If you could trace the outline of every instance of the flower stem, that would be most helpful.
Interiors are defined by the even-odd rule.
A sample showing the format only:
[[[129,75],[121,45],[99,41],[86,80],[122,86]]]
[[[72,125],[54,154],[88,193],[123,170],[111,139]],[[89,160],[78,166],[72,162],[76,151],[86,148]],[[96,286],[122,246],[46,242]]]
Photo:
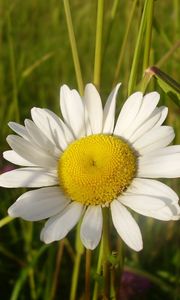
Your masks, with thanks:
[[[110,299],[112,300],[116,300],[116,296],[115,283],[115,273],[114,269],[111,269],[110,278]]]
[[[78,280],[79,272],[80,265],[81,259],[81,254],[79,253],[77,253],[75,259],[73,273],[72,278],[72,282],[70,296],[70,300],[75,300],[76,298],[76,293]]]
[[[90,275],[91,259],[92,254],[91,250],[87,249],[86,252],[86,266],[85,281],[85,298],[86,300],[90,300]]]
[[[73,26],[72,20],[70,7],[69,2],[69,0],[63,0],[67,26],[68,29],[69,39],[70,42],[73,59],[76,76],[78,87],[79,91],[82,96],[83,92],[83,85],[84,87],[82,76],[80,64],[77,47],[74,31]]]
[[[102,51],[102,38],[103,22],[104,4],[104,0],[98,0],[97,3],[98,3],[97,14],[96,33],[95,51],[94,70],[94,83],[99,89],[100,83],[101,69]]]
[[[99,250],[99,254],[97,266],[96,273],[98,275],[102,274],[101,273],[102,262],[103,254],[103,239],[101,239],[101,242]],[[97,300],[98,296],[98,287],[99,285],[97,280],[96,279],[93,293],[93,297],[92,300]]]
[[[84,251],[84,248],[81,242],[80,237],[80,226],[81,222],[79,222],[79,223],[76,230],[76,253],[75,258],[73,271],[72,278],[71,288],[70,295],[70,300],[75,300],[76,298],[76,294],[78,281],[80,268],[81,258]]]

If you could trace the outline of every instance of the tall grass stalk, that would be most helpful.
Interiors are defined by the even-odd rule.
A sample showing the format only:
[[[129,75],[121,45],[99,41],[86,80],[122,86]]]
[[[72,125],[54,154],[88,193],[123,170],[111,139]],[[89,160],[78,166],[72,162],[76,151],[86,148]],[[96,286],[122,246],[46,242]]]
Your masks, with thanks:
[[[145,70],[149,67],[150,61],[150,54],[151,46],[152,32],[153,16],[154,4],[154,0],[149,0],[147,9],[146,22],[145,42],[144,44],[145,46],[144,50],[143,65],[142,75],[143,75]]]
[[[55,299],[56,295],[57,287],[60,280],[59,276],[60,274],[60,269],[62,261],[62,257],[63,257],[65,242],[64,244],[64,239],[59,242],[59,243],[57,252],[56,257],[55,269],[52,280],[51,295],[50,299],[53,300]]]
[[[68,29],[69,39],[70,42],[73,59],[75,71],[78,87],[80,93],[82,96],[84,87],[83,81],[80,64],[79,58],[76,41],[74,31],[72,20],[70,7],[69,2],[69,0],[63,0],[65,13],[67,26]]]
[[[22,270],[16,282],[11,295],[10,300],[18,300],[19,298],[20,293],[23,286],[28,277],[29,273],[29,270],[36,265],[37,261],[40,257],[46,250],[47,249],[47,245],[45,245],[41,247],[35,256],[34,256],[32,260],[26,268],[22,269]]]
[[[77,297],[76,292],[77,294],[77,289],[79,278],[80,267],[81,261],[82,256],[84,252],[84,247],[82,244],[80,237],[80,227],[81,223],[80,220],[76,229],[76,234],[75,247],[76,251],[75,255],[73,271],[72,276],[71,284],[70,297],[69,299],[71,300],[75,300]]]
[[[148,9],[150,1],[153,1],[151,0],[145,0],[143,12],[139,29],[136,43],[135,48],[132,65],[129,79],[128,88],[128,95],[130,95],[133,91],[136,85],[137,81],[138,68],[140,60],[140,56],[142,49],[144,35],[145,27],[147,23]]]
[[[102,43],[103,25],[104,7],[104,0],[98,0],[97,3],[98,7],[97,8],[97,15],[96,30],[96,34],[95,49],[94,68],[94,74],[93,81],[95,85],[99,88],[100,86],[101,71],[102,53]]]
[[[128,39],[132,22],[134,16],[135,10],[137,3],[138,0],[134,0],[132,6],[127,22],[126,29],[123,39],[122,44],[119,55],[117,65],[115,69],[114,77],[113,82],[113,86],[115,85],[118,80],[119,75],[122,65],[122,64],[126,50]]]
[[[17,79],[16,70],[15,57],[13,40],[12,35],[11,17],[10,13],[8,13],[7,18],[8,39],[9,45],[9,52],[11,68],[12,80],[13,101],[11,105],[11,113],[15,115],[15,118],[14,118],[18,123],[20,120],[19,107],[18,98],[18,94]]]

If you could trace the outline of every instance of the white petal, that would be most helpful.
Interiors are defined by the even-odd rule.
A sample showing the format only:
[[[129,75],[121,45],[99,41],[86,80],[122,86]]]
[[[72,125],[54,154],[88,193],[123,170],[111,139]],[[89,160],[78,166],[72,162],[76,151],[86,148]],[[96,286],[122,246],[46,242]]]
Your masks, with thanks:
[[[63,85],[60,90],[60,104],[61,110],[64,120],[68,126],[69,126],[76,137],[81,137],[85,135],[85,122],[84,109],[84,105],[81,98],[79,94],[76,90],[70,90],[67,85]]]
[[[97,205],[98,206],[89,206],[86,211],[84,216],[83,219],[81,226],[80,234],[82,242],[87,249],[91,249],[92,250],[96,248],[100,240],[102,232],[102,224],[103,220],[102,219],[102,211],[101,206]]]
[[[155,127],[161,126],[162,124],[165,120],[167,116],[168,112],[168,108],[163,106],[158,109],[161,109],[161,116],[159,120],[155,125]]]
[[[147,216],[162,220],[170,220],[174,217],[172,216],[177,216],[178,212],[177,207],[177,203],[172,203],[174,202],[169,199],[161,197],[156,198],[152,196],[142,195],[131,195],[129,194],[119,197],[119,201],[126,206],[141,214],[145,216]]]
[[[118,233],[123,240],[128,246],[136,251],[138,251],[142,250],[143,246],[142,238],[140,230],[138,225],[128,210],[122,205],[121,205],[119,201],[115,200],[111,202],[111,208],[112,220],[115,227]]]
[[[138,113],[142,103],[143,95],[141,92],[137,92],[133,94],[126,100],[126,101],[123,106],[118,117],[114,131],[114,134],[126,138],[124,134],[125,130],[131,125],[132,125]]]
[[[24,166],[34,166],[36,165],[23,158],[19,155],[13,150],[9,150],[4,152],[3,153],[3,157],[10,162],[17,165]]]
[[[88,116],[87,108],[85,106],[85,122],[86,132],[86,136],[92,135],[93,134],[91,129],[90,122]]]
[[[102,104],[101,99],[98,92],[93,84],[87,84],[85,88],[84,101],[84,103],[88,113],[88,117],[93,134],[101,133],[102,132],[103,114]]]
[[[169,110],[165,107],[159,107],[161,108],[156,108],[148,120],[143,123],[134,133],[129,139],[130,142],[133,143],[139,138],[144,135],[144,134],[150,130],[155,127],[159,127],[160,126],[162,121],[163,121],[162,115],[165,116],[165,112],[167,116],[167,112]]]
[[[83,210],[83,205],[77,202],[73,202],[67,206],[61,213],[55,216],[50,218],[46,223],[45,226],[41,232],[41,240],[48,244],[54,241],[60,240],[64,238],[72,228],[76,225],[80,218]]]
[[[141,157],[139,158],[138,167],[138,172],[137,176],[140,177],[161,178],[173,178],[180,177],[180,153],[175,153],[171,154],[155,156],[147,156]]]
[[[40,130],[42,130],[47,137],[59,148],[62,150],[66,149],[67,145],[67,144],[60,122],[58,122],[58,116],[56,119],[54,116],[55,114],[53,115],[47,110],[34,107],[31,111],[32,118],[34,122]]]
[[[51,142],[48,138],[35,124],[35,123],[30,120],[26,119],[25,122],[25,126],[27,131],[30,136],[32,143],[36,145],[36,147],[40,148],[41,149],[48,154],[52,155],[59,158],[60,153],[61,153],[60,149],[57,148],[54,143]]]
[[[45,188],[39,189],[37,190],[29,191],[20,196],[14,204],[9,208],[8,212],[10,216],[15,217],[20,217],[26,220],[33,221],[44,220],[42,219],[48,218],[54,215],[55,215],[61,211],[67,206],[70,201],[66,199],[62,193],[62,192],[59,187],[47,187]]]
[[[166,146],[171,143],[175,136],[173,128],[169,126],[163,126],[155,128],[154,128],[149,131],[142,136],[133,143],[133,147],[142,155],[160,148],[162,148]]]
[[[147,120],[152,113],[156,107],[159,101],[160,97],[160,95],[156,92],[153,92],[146,94],[143,98],[141,109],[140,109],[135,122],[135,125],[138,126],[141,124],[143,124],[144,121]]]
[[[9,122],[8,124],[11,129],[19,135],[24,138],[24,139],[29,140],[29,135],[25,127],[22,125],[15,122]]]
[[[70,142],[74,141],[74,137],[72,132],[68,127],[55,113],[48,109],[44,109],[48,114],[49,115],[54,119],[61,129],[64,134],[64,138],[65,138],[67,144],[72,143]]]
[[[163,199],[159,198],[152,197],[148,195],[134,194],[133,195],[127,194],[124,195],[119,197],[118,200],[123,204],[129,207],[134,210],[141,210],[139,209],[146,210],[155,210],[162,209],[165,205]]]
[[[152,197],[159,197],[169,199],[173,202],[178,202],[179,199],[178,196],[170,187],[163,183],[159,181],[151,179],[137,178],[135,178],[127,190],[125,194],[135,194],[133,195],[139,194],[144,195],[148,195]]]
[[[180,218],[180,207],[176,205],[178,204],[172,203],[173,204],[168,204],[168,205],[161,209],[156,211],[152,211],[150,215],[150,213],[147,215],[149,216],[156,219],[164,221],[177,220],[179,220]],[[142,215],[142,212],[138,212],[141,213]],[[146,215],[145,213],[144,215]]]
[[[121,84],[122,83],[120,83],[116,85],[116,86],[110,94],[105,105],[103,115],[103,133],[107,133],[111,134],[113,132],[114,126],[115,114],[116,104],[116,100],[118,91]]]
[[[124,134],[125,139],[129,139],[136,130],[149,118],[155,109],[159,101],[160,97],[160,96],[157,92],[153,92],[148,94],[147,94],[143,97],[142,104],[138,113],[132,124],[132,126],[129,126]]]
[[[28,167],[30,168],[21,168],[4,173],[0,175],[0,186],[7,187],[36,187],[51,186],[56,185],[58,184],[58,180],[57,176],[55,172],[46,170],[39,168],[32,168]]]
[[[173,206],[175,206],[175,211],[176,209],[177,214],[174,214],[171,219],[172,220],[180,220],[180,207],[178,203],[173,203]]]
[[[49,155],[37,148],[28,141],[18,136],[13,135],[9,135],[7,138],[7,141],[13,150],[25,159],[39,166],[47,168],[56,168],[57,164],[57,159]]]
[[[178,153],[180,153],[180,145],[172,145],[167,147],[166,147],[162,149],[158,149],[150,152],[147,154],[142,158],[140,159],[147,161],[147,160],[151,160],[152,157],[155,157],[167,155]]]

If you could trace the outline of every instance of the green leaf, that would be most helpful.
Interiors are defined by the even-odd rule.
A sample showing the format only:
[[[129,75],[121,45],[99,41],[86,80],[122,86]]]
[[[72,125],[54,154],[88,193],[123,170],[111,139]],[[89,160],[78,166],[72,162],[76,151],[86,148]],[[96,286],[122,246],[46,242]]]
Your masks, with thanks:
[[[166,94],[180,107],[180,85],[173,79],[168,75],[156,67],[154,66],[150,68],[149,67],[149,72],[153,74],[155,78],[156,78],[159,85]]]

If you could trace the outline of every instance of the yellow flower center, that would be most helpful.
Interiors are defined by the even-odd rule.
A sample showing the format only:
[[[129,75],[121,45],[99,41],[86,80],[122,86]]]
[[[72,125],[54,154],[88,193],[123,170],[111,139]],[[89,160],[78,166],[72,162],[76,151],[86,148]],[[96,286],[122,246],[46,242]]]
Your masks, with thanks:
[[[82,138],[70,144],[60,158],[58,164],[58,171],[59,183],[65,195],[75,201],[80,202],[85,205],[97,205],[108,206],[110,202],[123,192],[128,186],[135,175],[136,169],[136,157],[129,145],[119,138],[114,136],[99,134]]]

